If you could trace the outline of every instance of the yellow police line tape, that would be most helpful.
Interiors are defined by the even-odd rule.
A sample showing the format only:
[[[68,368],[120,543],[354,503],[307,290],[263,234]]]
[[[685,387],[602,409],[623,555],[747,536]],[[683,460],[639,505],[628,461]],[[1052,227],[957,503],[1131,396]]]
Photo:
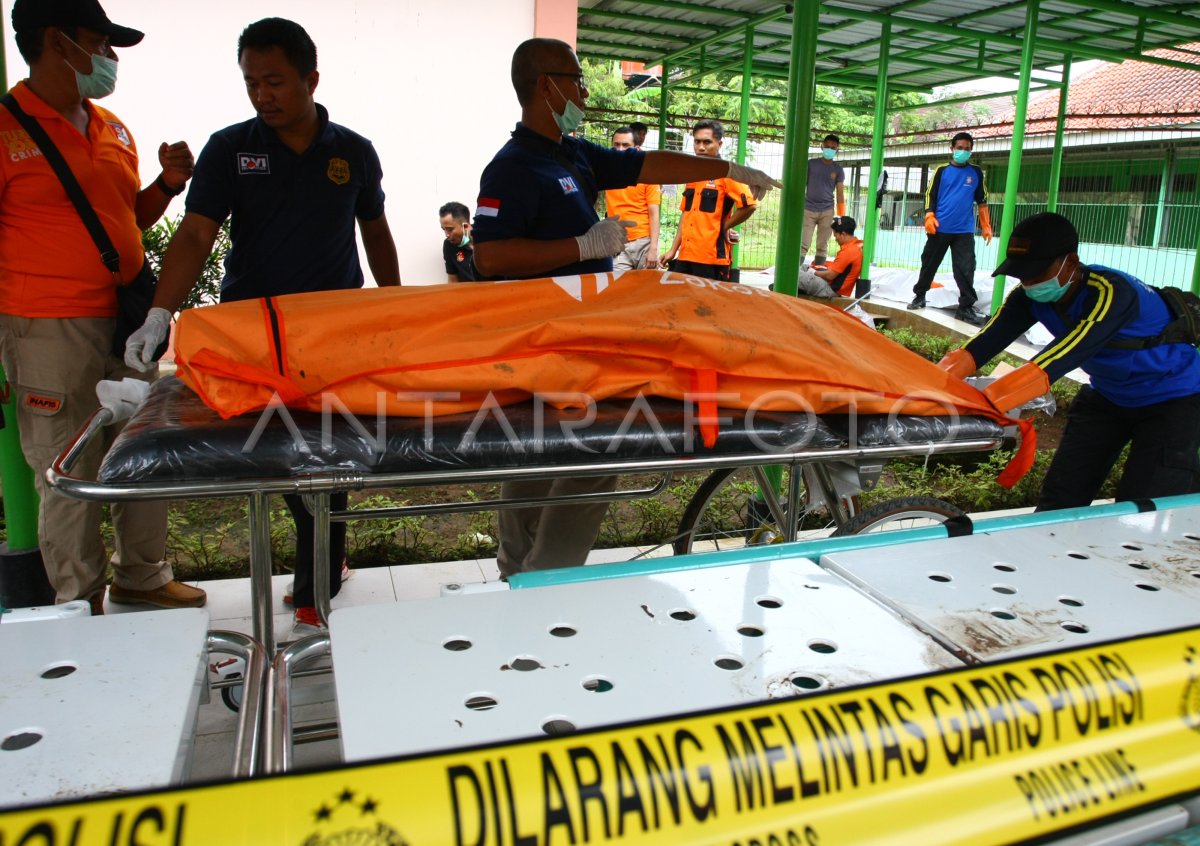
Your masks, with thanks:
[[[0,816],[0,846],[183,846],[187,844],[386,844],[483,846],[628,842],[808,846],[859,843],[991,845],[1036,838],[1200,789],[1200,627],[1045,656],[571,735],[315,772],[13,811]]]

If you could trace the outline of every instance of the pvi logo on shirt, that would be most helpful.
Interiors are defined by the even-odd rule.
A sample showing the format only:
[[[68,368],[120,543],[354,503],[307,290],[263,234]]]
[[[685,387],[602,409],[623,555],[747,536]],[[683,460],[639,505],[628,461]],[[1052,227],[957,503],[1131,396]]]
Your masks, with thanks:
[[[573,177],[569,176],[558,178],[559,183],[563,190],[564,195],[568,195],[579,192],[579,189]]]
[[[270,174],[268,155],[264,154],[238,153],[238,171],[240,175],[249,174]]]
[[[965,177],[965,184],[968,185],[972,185],[974,180],[973,181],[973,176],[969,176]]]

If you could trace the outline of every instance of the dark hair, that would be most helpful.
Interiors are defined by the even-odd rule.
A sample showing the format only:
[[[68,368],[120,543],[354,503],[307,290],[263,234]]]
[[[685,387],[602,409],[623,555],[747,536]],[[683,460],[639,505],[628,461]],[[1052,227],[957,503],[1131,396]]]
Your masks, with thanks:
[[[613,130],[610,137],[612,137],[618,134],[630,134],[633,138],[636,145],[637,140],[637,134],[633,128],[628,125],[624,125]]]
[[[973,138],[971,134],[962,130],[960,133],[955,134],[950,143],[951,147],[952,146],[961,140],[967,140],[973,149]]]
[[[298,23],[282,18],[273,17],[263,19],[248,25],[239,36],[237,51],[239,63],[246,49],[261,50],[279,47],[290,64],[304,77],[315,71],[317,67],[317,50],[314,43],[305,30]]]
[[[14,36],[19,53],[27,64],[31,65],[40,59],[43,52],[45,31],[50,27],[38,27],[33,29],[16,32]],[[78,27],[61,26],[57,28],[73,40],[78,40]]]
[[[43,49],[43,44],[46,27],[39,27],[34,29],[15,32],[15,41],[20,54],[27,64],[31,65],[40,59]]]
[[[648,133],[649,128],[646,124],[639,121],[629,123],[629,128],[632,132],[634,136],[635,146],[641,146],[644,142],[645,138]]]
[[[823,140],[823,142],[827,141],[831,141],[835,143],[840,145],[840,140],[838,136],[834,134],[827,134]]]
[[[530,101],[539,76],[546,73],[548,64],[552,63],[557,54],[563,51],[573,54],[571,46],[563,41],[551,38],[531,38],[521,43],[514,52],[511,64],[511,81],[520,104],[525,107]]]
[[[711,130],[715,140],[723,140],[723,127],[719,122],[711,119],[702,119],[693,126],[691,133],[693,137],[698,130],[707,129]]]
[[[459,202],[451,201],[441,206],[438,213],[439,218],[444,216],[449,215],[455,220],[460,221],[470,221],[470,211],[467,206]]]

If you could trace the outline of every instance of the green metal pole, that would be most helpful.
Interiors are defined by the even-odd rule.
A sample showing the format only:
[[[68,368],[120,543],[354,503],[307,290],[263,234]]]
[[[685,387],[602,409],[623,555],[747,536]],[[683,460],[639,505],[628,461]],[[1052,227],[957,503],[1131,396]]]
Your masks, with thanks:
[[[785,122],[785,145],[783,179],[784,188],[780,200],[779,234],[777,243],[775,291],[795,296],[801,260],[802,231],[807,180],[807,167],[815,84],[814,80],[819,20],[820,0],[798,0],[794,5],[792,24],[792,49],[788,77],[789,100]]]
[[[736,153],[736,159],[739,164],[744,164],[747,150],[747,137],[749,126],[749,121],[754,43],[754,28],[746,29],[740,97],[739,120],[739,129]]]
[[[1198,238],[1194,263],[1191,287],[1191,291],[1196,294],[1200,295],[1200,238]]]
[[[783,185],[780,201],[779,230],[776,253],[774,290],[779,293],[796,296],[801,259],[800,251],[807,181],[807,172],[813,103],[815,96],[815,71],[820,0],[796,0],[793,7],[792,30],[792,49],[788,73],[788,101],[785,123]],[[776,465],[764,468],[764,472],[777,491],[782,489],[783,466]],[[794,466],[792,472],[799,472]]]
[[[749,129],[749,120],[752,70],[754,51],[754,27],[746,27],[745,36],[744,53],[740,95],[739,126],[736,153],[736,162],[745,165],[747,149],[747,136]],[[732,267],[740,267],[740,245],[735,243],[732,252]]]
[[[1056,211],[1060,180],[1063,151],[1063,141],[1069,93],[1071,57],[1068,53],[1064,58],[1054,142],[1049,178],[1047,210],[1052,212]]]
[[[884,136],[886,125],[888,93],[887,81],[891,27],[890,22],[883,22],[881,31],[878,83],[876,91],[871,153],[868,183],[866,220],[864,226],[864,242],[861,278],[865,288],[869,289],[870,269],[878,236],[877,227],[879,212],[876,206],[875,195],[883,164]]]
[[[666,150],[668,114],[668,64],[664,61],[661,66],[660,102],[659,107],[659,150]]]
[[[1155,249],[1160,246],[1165,222],[1166,205],[1170,184],[1173,176],[1175,149],[1171,147],[1166,150],[1163,163],[1160,180],[1160,186],[1157,203],[1153,239],[1151,245]]]
[[[1023,40],[1019,86],[1013,124],[1013,131],[1006,180],[999,246],[999,256],[1005,256],[1007,244],[1015,224],[1014,218],[1019,184],[1028,97],[1036,39],[1039,8],[1039,0],[1029,0],[1026,7],[1026,20]],[[994,284],[991,309],[993,313],[999,309],[1004,300],[1004,285]]]

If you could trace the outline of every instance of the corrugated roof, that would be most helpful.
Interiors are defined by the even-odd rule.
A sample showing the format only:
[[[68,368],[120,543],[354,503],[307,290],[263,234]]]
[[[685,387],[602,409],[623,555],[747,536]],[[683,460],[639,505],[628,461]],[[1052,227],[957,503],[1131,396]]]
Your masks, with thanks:
[[[1019,69],[1027,3],[971,0],[855,0],[851,2],[820,3],[817,70],[819,83],[838,86],[875,87],[882,21],[889,20],[893,31],[887,76],[894,89],[928,90],[941,85],[1000,75],[1015,75]],[[754,24],[754,73],[760,75],[785,76],[790,56],[791,26],[790,7],[774,0],[713,0],[707,3],[677,0],[579,0],[578,51],[581,56],[639,61],[653,65],[669,57],[673,76],[694,71],[741,70],[746,24]],[[1195,41],[1200,33],[1200,4],[1186,0],[1141,0],[1137,5],[1121,0],[1044,0],[1040,5],[1034,67],[1045,68],[1061,64],[1064,50],[1079,58],[1112,58]]]

